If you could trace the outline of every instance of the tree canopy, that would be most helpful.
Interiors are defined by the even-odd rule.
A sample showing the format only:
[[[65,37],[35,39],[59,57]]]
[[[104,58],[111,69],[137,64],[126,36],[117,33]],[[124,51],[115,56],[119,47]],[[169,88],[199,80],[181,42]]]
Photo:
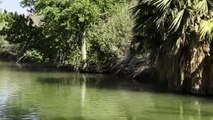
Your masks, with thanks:
[[[42,61],[58,64],[58,66],[62,66],[70,64],[77,66],[84,63],[81,61],[85,62],[92,61],[87,59],[87,52],[91,55],[91,49],[90,37],[95,35],[89,34],[93,29],[98,27],[104,29],[103,25],[108,23],[110,18],[114,16],[118,15],[121,10],[124,9],[123,5],[128,5],[128,1],[124,0],[114,1],[116,0],[74,0],[76,1],[68,0],[47,0],[43,1],[39,0],[24,0],[20,3],[22,7],[27,7],[31,15],[28,16],[15,14],[10,13],[9,17],[10,19],[4,19],[7,23],[5,28],[0,33],[5,36],[5,40],[9,41],[12,44],[19,44],[23,47],[23,52],[19,52],[19,56],[20,58],[27,53],[36,52],[42,56],[37,58],[42,58]],[[129,14],[123,13],[129,18]],[[121,40],[116,42],[121,43]],[[125,31],[128,29],[121,29]],[[119,25],[114,27],[120,27]],[[104,44],[108,44],[106,41]],[[129,9],[125,7],[126,10]],[[115,59],[113,65],[116,61]],[[128,22],[131,23],[131,21]]]

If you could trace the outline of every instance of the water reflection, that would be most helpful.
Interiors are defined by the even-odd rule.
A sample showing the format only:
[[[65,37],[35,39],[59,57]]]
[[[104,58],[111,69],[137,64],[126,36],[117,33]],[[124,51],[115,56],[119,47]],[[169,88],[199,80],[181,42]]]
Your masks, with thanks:
[[[5,109],[2,116],[1,117],[2,119],[17,120],[29,119],[34,120],[39,120],[39,116],[38,116],[36,111],[32,109],[27,109],[29,108],[24,109],[23,107],[18,105],[13,104],[11,105],[10,105],[7,107]]]
[[[30,72],[19,70],[13,70],[7,69],[5,65],[3,70],[0,66],[0,119],[13,120],[21,120],[25,119],[32,120],[106,120],[157,120],[161,119],[170,120],[213,120],[213,102],[209,99],[186,96],[179,96],[170,94],[150,92],[145,89],[146,86],[139,86],[133,82],[122,80],[108,76],[100,75],[92,75],[75,73],[53,72]]]
[[[82,79],[83,78],[80,83],[81,87],[81,107],[83,110],[84,106],[85,99],[86,91],[86,76],[84,75],[82,75]]]

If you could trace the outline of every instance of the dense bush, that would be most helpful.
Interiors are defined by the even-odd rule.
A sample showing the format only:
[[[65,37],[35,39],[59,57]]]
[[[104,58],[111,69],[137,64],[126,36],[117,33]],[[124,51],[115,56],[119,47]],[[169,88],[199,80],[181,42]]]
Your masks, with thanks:
[[[126,7],[120,8],[119,13],[117,13],[110,18],[105,22],[102,22],[98,25],[93,27],[93,29],[88,33],[87,40],[88,38],[90,45],[89,43],[88,49],[89,47],[89,53],[88,57],[89,57],[88,61],[89,65],[97,67],[111,67],[116,64],[119,59],[124,53],[125,52],[130,40],[131,40],[132,34],[131,35],[132,21],[130,16],[129,8],[127,5]]]

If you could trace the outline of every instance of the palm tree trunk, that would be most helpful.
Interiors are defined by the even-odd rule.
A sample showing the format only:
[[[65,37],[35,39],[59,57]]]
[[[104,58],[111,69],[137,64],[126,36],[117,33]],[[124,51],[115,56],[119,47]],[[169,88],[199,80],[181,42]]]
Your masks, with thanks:
[[[210,46],[210,43],[206,42],[202,42],[204,43],[199,43],[197,46],[192,48],[188,46],[184,48],[181,48],[178,53],[174,54],[168,53],[161,54],[161,52],[160,51],[159,57],[160,57],[157,61],[157,69],[159,73],[159,83],[165,83],[167,84],[169,89],[175,91],[180,91],[189,93],[200,94],[213,94],[213,61],[212,57],[213,53]]]

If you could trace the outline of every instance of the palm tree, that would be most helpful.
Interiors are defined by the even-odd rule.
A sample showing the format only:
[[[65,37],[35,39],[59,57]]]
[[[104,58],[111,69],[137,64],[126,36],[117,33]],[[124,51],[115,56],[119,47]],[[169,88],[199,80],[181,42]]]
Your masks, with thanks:
[[[202,94],[213,94],[213,42],[212,44],[213,36],[213,0],[139,0],[137,5],[133,9],[133,13],[135,20],[135,25],[133,31],[135,36],[140,36],[140,39],[133,39],[132,44],[140,44],[135,49],[139,50],[148,55],[151,63],[155,65],[155,67],[159,74],[159,83],[166,83],[171,90],[188,92]]]

